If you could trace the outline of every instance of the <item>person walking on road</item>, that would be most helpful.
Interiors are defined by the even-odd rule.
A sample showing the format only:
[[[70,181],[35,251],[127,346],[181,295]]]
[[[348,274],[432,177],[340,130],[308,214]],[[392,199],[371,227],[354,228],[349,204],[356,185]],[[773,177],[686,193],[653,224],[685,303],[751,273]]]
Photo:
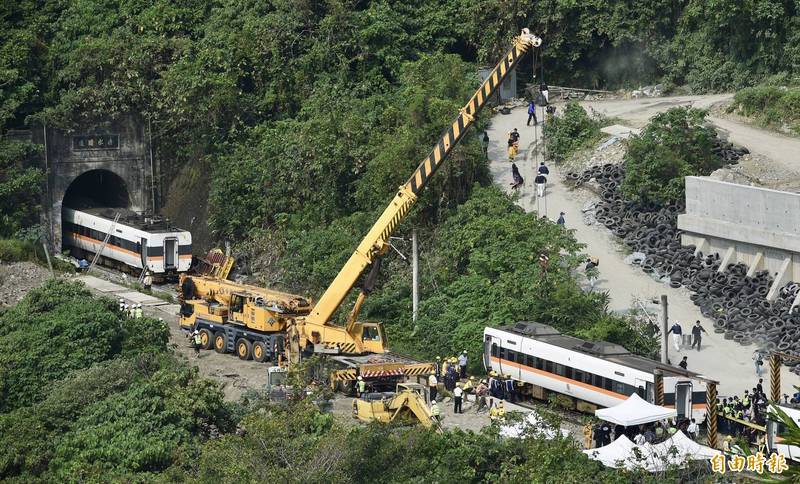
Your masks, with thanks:
[[[546,176],[540,173],[538,173],[534,180],[536,186],[537,192],[537,197],[544,197],[545,191],[547,180]]]
[[[454,413],[458,414],[462,413],[462,406],[463,390],[459,382],[453,390],[454,400]]]
[[[466,374],[467,369],[468,357],[465,349],[460,356],[459,354],[458,361],[460,369],[460,378],[465,379],[467,376],[467,372]]]
[[[564,219],[565,212],[561,211],[556,223],[561,226],[565,226],[565,217]]]
[[[682,360],[679,364],[679,368],[680,367],[685,370],[688,370],[688,365],[687,356],[683,356]]]
[[[763,356],[760,350],[756,350],[753,354],[752,358],[754,362],[756,374],[759,378],[762,374],[763,360]]]
[[[701,325],[700,321],[698,319],[692,329],[692,333],[693,339],[691,348],[694,349],[695,345],[697,346],[697,351],[700,351],[701,347],[701,341],[702,337],[701,333],[707,333],[705,329]]]
[[[673,325],[667,333],[673,335],[673,343],[676,351],[680,351],[681,346],[682,342],[682,328],[678,321],[676,320]]]
[[[585,273],[590,285],[590,287],[593,291],[597,278],[597,274],[598,272],[597,268],[599,264],[599,258],[591,256],[586,259]]]
[[[534,126],[538,126],[538,122],[536,116],[536,108],[535,104],[533,100],[531,100],[528,105],[528,111],[527,109],[528,115],[527,126],[530,126],[531,120],[533,120]]]
[[[524,184],[524,180],[520,173],[518,168],[516,164],[512,162],[512,177],[513,181],[511,184],[511,188],[515,190],[519,188]]]
[[[428,384],[430,395],[430,399],[433,403],[436,399],[438,388],[438,381],[435,374],[431,373],[428,379]]]
[[[541,161],[537,171],[538,174],[547,175],[545,176],[549,175],[549,170],[544,161]]]

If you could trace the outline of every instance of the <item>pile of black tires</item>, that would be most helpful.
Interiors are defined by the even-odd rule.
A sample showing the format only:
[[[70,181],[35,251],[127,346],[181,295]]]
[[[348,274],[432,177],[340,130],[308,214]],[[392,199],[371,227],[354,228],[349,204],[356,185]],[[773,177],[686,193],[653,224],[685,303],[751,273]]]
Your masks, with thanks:
[[[677,228],[677,216],[685,210],[683,203],[662,207],[637,203],[623,199],[620,188],[624,175],[624,166],[607,164],[593,167],[580,174],[572,173],[567,175],[577,186],[594,179],[600,187],[600,200],[596,204],[594,213],[597,223],[604,225],[627,244],[633,251],[642,253],[646,256],[635,261],[644,271],[663,278],[673,288],[684,286],[693,292],[691,298],[705,316],[714,321],[714,331],[743,345],[755,344],[754,349],[800,354],[800,311],[790,315],[789,310],[798,288],[797,284],[788,284],[781,292],[781,296],[773,302],[765,300],[773,281],[767,271],[756,272],[752,277],[747,277],[747,267],[743,264],[729,265],[724,272],[718,272],[721,262],[718,254],[695,254],[695,246],[681,246],[680,232]],[[742,150],[722,148],[719,154],[734,163],[743,154]],[[800,367],[796,361],[786,361],[794,372],[800,374]]]

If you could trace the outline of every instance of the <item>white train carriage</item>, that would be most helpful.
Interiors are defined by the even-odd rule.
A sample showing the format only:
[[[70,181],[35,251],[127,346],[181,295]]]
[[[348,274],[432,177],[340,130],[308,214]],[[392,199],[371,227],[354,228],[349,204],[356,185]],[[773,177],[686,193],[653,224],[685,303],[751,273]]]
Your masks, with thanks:
[[[698,374],[632,354],[619,345],[603,342],[590,342],[562,334],[547,325],[531,322],[520,322],[513,325],[497,328],[484,328],[484,367],[524,383],[531,395],[543,397],[547,391],[565,395],[601,407],[610,407],[619,404],[635,392],[649,402],[654,402],[654,371],[658,369],[663,373],[665,407],[675,407],[679,418],[695,418],[700,423],[706,416],[706,385]]]
[[[95,254],[101,247],[106,236],[114,223],[115,212],[122,213],[113,230],[110,238],[100,254],[104,263],[123,269],[140,271],[145,267],[151,271],[157,279],[187,271],[190,267],[192,259],[191,233],[171,226],[168,222],[145,219],[131,210],[112,208],[96,208],[79,210],[62,208],[62,245],[70,248],[74,256],[83,257],[85,253]]]

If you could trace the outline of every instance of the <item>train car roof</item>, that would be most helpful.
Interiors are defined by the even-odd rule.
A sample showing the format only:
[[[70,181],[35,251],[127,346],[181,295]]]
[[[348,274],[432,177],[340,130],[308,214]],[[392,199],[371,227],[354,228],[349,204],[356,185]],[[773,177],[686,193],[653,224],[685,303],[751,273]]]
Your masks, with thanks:
[[[71,209],[73,210],[108,219],[113,220],[116,213],[120,213],[119,223],[136,229],[153,233],[168,233],[181,231],[185,231],[172,225],[170,221],[166,219],[156,218],[148,218],[134,211],[124,208],[99,207],[93,208]]]
[[[553,345],[565,349],[579,352],[591,356],[637,369],[651,374],[657,369],[661,369],[665,377],[675,376],[702,377],[701,374],[686,370],[631,353],[620,345],[607,342],[593,342],[562,334],[551,326],[535,322],[523,321],[510,325],[502,326],[497,329]]]

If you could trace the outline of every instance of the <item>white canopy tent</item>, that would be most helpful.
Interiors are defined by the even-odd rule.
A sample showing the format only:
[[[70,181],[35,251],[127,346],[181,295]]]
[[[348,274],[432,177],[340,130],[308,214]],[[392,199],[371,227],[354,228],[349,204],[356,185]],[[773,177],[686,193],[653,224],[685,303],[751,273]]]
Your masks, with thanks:
[[[596,460],[609,467],[632,469],[644,469],[650,472],[659,472],[670,466],[682,467],[692,460],[708,460],[721,453],[721,451],[696,443],[679,431],[665,441],[654,445],[648,444],[636,445],[624,436],[606,446],[596,449],[583,450],[591,459]]]
[[[534,411],[530,411],[521,421],[502,426],[499,432],[502,437],[517,438],[523,438],[527,436],[532,436],[543,437],[546,439],[553,439],[557,434],[557,430],[542,420],[541,416]],[[563,429],[558,429],[563,437],[568,437],[570,433]]]
[[[625,401],[618,405],[608,408],[595,410],[595,415],[602,420],[616,424],[627,426],[634,426],[676,417],[677,413],[675,409],[654,405],[642,399],[638,394],[634,393]]]

